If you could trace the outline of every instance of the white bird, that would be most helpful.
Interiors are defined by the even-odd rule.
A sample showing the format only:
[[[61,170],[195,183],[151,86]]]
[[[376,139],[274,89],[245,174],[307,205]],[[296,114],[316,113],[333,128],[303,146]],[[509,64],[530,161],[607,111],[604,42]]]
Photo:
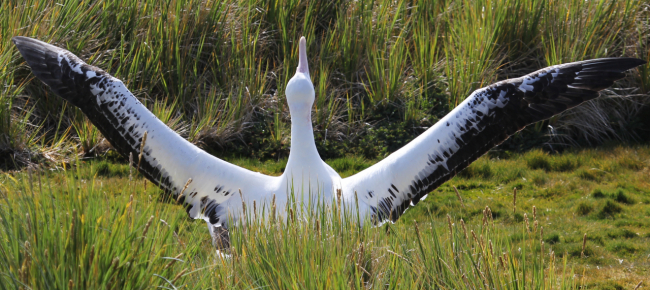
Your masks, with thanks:
[[[605,58],[551,66],[519,78],[505,80],[475,91],[440,121],[405,146],[369,168],[344,180],[320,158],[315,145],[311,117],[315,94],[308,68],[305,37],[299,40],[299,63],[296,73],[286,86],[286,95],[291,115],[291,144],[289,158],[284,173],[278,177],[268,176],[233,165],[203,151],[177,134],[154,116],[120,81],[97,67],[88,65],[68,51],[37,40],[25,37],[14,37],[13,41],[35,74],[57,94],[81,109],[123,157],[139,155],[144,136],[143,158],[139,169],[145,177],[185,204],[189,218],[206,220],[214,241],[229,227],[229,215],[235,223],[240,219],[244,200],[247,204],[269,204],[274,197],[277,208],[284,208],[291,191],[306,203],[309,193],[317,193],[322,199],[331,201],[339,191],[343,201],[353,205],[357,194],[360,215],[378,224],[386,220],[395,221],[408,207],[416,204],[430,192],[452,177],[486,152],[529,124],[543,120],[598,96],[598,92],[624,77],[624,71],[646,63],[635,58]]]

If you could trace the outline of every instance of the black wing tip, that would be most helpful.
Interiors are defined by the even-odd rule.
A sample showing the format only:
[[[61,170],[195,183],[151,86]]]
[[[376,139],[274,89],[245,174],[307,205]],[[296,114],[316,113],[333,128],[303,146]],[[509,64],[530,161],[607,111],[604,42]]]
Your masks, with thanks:
[[[586,70],[599,71],[624,72],[647,63],[646,61],[641,59],[629,57],[616,57],[612,58],[602,58],[583,61],[578,63],[582,65]]]
[[[23,57],[29,62],[33,56],[37,55],[54,54],[64,51],[67,52],[65,49],[50,44],[33,38],[21,36],[16,36],[12,38],[13,45],[15,45]]]

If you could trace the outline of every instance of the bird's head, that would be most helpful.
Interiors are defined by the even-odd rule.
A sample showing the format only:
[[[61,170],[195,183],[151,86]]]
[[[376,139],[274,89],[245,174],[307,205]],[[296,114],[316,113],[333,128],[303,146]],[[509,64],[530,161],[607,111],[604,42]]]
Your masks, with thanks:
[[[308,64],[307,60],[306,43],[305,37],[301,37],[299,43],[299,63],[295,74],[288,83],[285,90],[288,103],[292,114],[304,111],[310,112],[315,98],[315,93],[313,85],[310,78]]]

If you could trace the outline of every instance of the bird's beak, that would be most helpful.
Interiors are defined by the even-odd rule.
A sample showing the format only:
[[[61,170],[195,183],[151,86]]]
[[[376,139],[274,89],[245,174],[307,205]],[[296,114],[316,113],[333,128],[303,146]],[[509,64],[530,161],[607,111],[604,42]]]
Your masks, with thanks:
[[[306,45],[306,40],[304,36],[300,38],[299,45],[299,62],[297,70],[297,73],[303,73],[309,75],[309,71],[307,58]]]

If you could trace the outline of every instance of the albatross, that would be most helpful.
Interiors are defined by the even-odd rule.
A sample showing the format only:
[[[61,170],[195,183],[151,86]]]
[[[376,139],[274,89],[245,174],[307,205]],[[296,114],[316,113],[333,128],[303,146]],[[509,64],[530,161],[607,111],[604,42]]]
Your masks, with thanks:
[[[646,62],[636,58],[602,58],[551,66],[521,77],[501,81],[475,91],[442,119],[408,144],[372,166],[348,178],[343,178],[321,159],[315,144],[311,116],[315,93],[309,71],[305,37],[299,40],[299,63],[295,74],[286,86],[286,96],[291,116],[291,148],[285,171],[281,176],[267,176],[229,163],[207,153],[180,136],[162,122],[139,101],[120,80],[98,68],[87,64],[69,51],[32,38],[18,36],[12,39],[34,74],[58,95],[80,109],[122,156],[143,154],[139,170],[145,177],[184,204],[190,219],[205,219],[214,241],[223,239],[223,233],[242,218],[243,203],[269,204],[272,200],[280,208],[285,207],[292,192],[306,203],[310,193],[316,193],[327,202],[339,198],[350,204],[357,204],[360,217],[371,219],[373,223],[395,222],[408,207],[415,205],[432,191],[485,153],[528,125],[546,119],[599,96],[599,92],[625,76],[624,72]]]

